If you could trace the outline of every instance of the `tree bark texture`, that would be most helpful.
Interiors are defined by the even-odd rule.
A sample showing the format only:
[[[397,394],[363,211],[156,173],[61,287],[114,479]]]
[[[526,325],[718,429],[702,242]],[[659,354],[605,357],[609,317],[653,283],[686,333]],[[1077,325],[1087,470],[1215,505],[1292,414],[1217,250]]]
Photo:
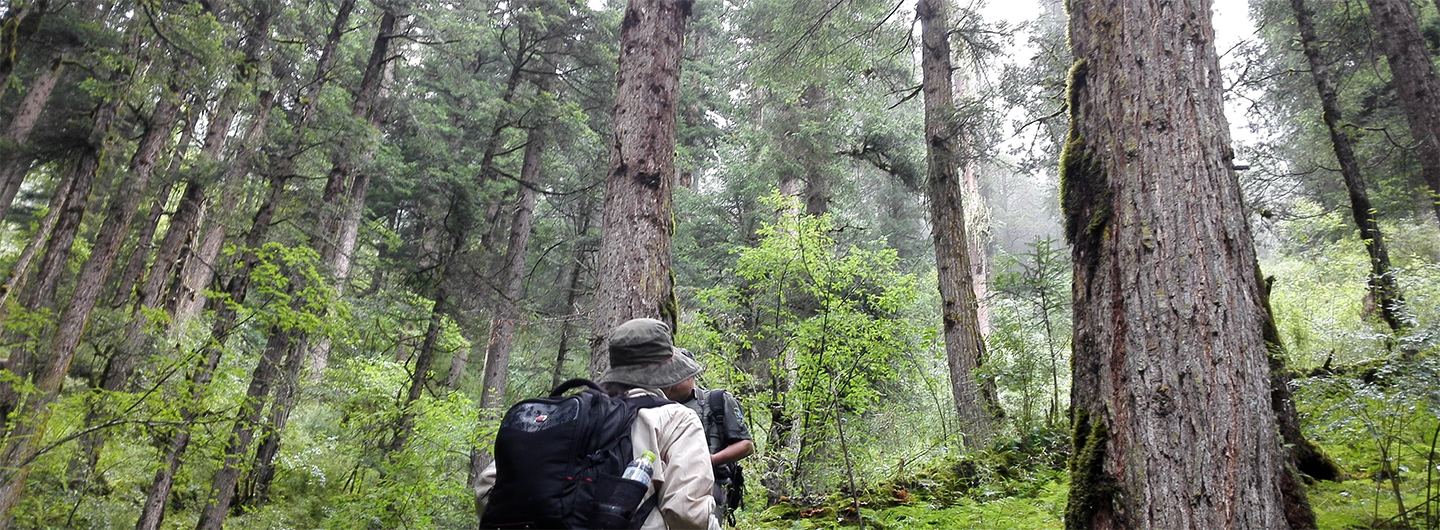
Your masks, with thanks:
[[[1342,129],[1343,120],[1337,93],[1329,75],[1327,63],[1321,55],[1320,44],[1313,22],[1313,14],[1303,0],[1290,0],[1296,20],[1301,42],[1321,103],[1323,120],[1328,130],[1346,189],[1351,203],[1352,217],[1358,228],[1370,260],[1371,272],[1368,282],[1371,293],[1380,309],[1382,318],[1394,332],[1401,332],[1407,327],[1404,321],[1404,299],[1392,273],[1390,260],[1383,235],[1379,227],[1374,209],[1370,201],[1353,148],[1353,141]]]
[[[1261,294],[1255,274],[1256,255],[1235,172],[1221,97],[1222,85],[1208,0],[1187,0],[1158,4],[1142,0],[1108,0],[1070,3],[1070,42],[1077,61],[1070,74],[1071,127],[1061,158],[1061,198],[1074,266],[1074,338],[1072,398],[1074,439],[1066,528],[1115,529],[1166,528],[1227,529],[1292,528],[1283,491],[1287,473],[1273,413]]]
[[[916,9],[922,25],[922,62],[928,183],[927,193],[931,211],[932,235],[935,247],[939,289],[941,294],[943,327],[952,393],[966,447],[981,448],[993,435],[995,402],[993,388],[989,388],[976,373],[984,362],[985,348],[977,316],[978,303],[975,293],[964,221],[962,190],[958,165],[959,132],[949,121],[954,109],[951,52],[948,40],[949,0],[922,0]]]
[[[1429,197],[1436,214],[1440,218],[1440,84],[1416,16],[1411,10],[1409,0],[1366,0],[1371,12],[1372,20],[1382,43],[1401,108],[1407,120],[1412,138],[1416,143],[1416,155],[1421,164],[1424,180],[1429,188]]]
[[[682,42],[691,5],[691,0],[629,0],[622,23],[616,99],[613,115],[614,130],[603,208],[602,234],[597,260],[599,275],[595,298],[596,314],[590,337],[591,361],[589,369],[593,376],[609,368],[608,331],[629,319],[641,317],[659,318],[675,329],[678,312],[673,290],[672,253],[672,190],[675,179],[675,129]]]
[[[31,160],[21,152],[31,132],[38,121],[64,70],[63,57],[57,56],[52,61],[49,67],[41,71],[18,106],[3,138],[3,146],[0,146],[0,178],[0,221],[4,220],[28,172]]]
[[[988,280],[990,276],[991,264],[987,249],[990,236],[990,213],[980,189],[978,172],[974,163],[966,161],[960,171],[963,192],[962,203],[969,198],[973,203],[968,210],[978,222],[966,222],[966,249],[976,301],[976,314],[978,329],[983,340],[988,338],[991,332]],[[963,83],[956,82],[956,97],[964,93]]]

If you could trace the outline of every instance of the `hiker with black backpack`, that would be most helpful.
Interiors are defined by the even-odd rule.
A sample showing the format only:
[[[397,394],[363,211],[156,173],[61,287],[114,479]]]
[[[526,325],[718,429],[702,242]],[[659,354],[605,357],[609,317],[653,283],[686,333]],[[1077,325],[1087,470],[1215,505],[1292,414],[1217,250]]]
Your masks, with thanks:
[[[738,401],[731,393],[723,389],[706,389],[699,387],[693,378],[669,388],[665,393],[668,398],[690,408],[701,418],[705,429],[715,483],[712,493],[720,513],[719,518],[732,527],[735,523],[734,511],[743,507],[744,479],[739,461],[755,453],[754,445]],[[694,359],[694,353],[687,349],[678,349],[687,358]]]
[[[524,400],[507,411],[496,437],[495,460],[481,475],[476,491],[481,528],[638,528],[643,530],[720,529],[711,492],[714,480],[701,419],[688,408],[663,397],[672,387],[693,379],[703,368],[673,347],[669,326],[660,321],[646,318],[628,321],[611,332],[609,339],[610,369],[601,376],[599,385],[580,379],[560,384],[549,397]],[[625,473],[626,465],[648,462],[649,473]],[[564,392],[581,386],[589,388],[567,397]],[[639,475],[639,481],[624,478]]]

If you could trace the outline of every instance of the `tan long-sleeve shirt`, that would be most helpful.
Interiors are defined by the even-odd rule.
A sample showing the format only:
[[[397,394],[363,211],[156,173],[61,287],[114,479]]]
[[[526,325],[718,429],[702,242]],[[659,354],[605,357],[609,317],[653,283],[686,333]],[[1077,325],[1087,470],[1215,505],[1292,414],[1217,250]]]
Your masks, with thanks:
[[[709,452],[703,427],[697,415],[684,405],[669,404],[640,410],[630,430],[634,459],[648,450],[657,454],[648,496],[659,495],[659,501],[642,526],[641,530],[719,530],[718,521],[712,517],[715,506],[711,491],[714,480],[709,458]],[[476,492],[482,514],[495,480],[495,467],[493,463],[482,472]],[[648,393],[661,394],[641,389],[632,389],[625,397],[640,397]]]

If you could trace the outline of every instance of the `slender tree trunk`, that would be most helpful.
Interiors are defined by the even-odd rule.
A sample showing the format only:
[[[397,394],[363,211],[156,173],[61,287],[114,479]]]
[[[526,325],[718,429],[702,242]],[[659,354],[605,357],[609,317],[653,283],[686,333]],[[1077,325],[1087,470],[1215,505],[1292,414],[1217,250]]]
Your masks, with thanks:
[[[628,320],[639,317],[659,318],[675,329],[678,312],[673,290],[671,239],[673,228],[671,208],[675,169],[674,162],[675,126],[682,41],[690,8],[689,0],[630,0],[622,22],[616,103],[613,113],[614,130],[604,203],[601,241],[597,259],[599,278],[595,297],[596,315],[590,338],[591,359],[590,374],[600,374],[608,368],[608,331]]]
[[[533,225],[533,214],[536,202],[536,192],[532,186],[537,182],[541,160],[543,133],[532,128],[525,151],[522,166],[519,196],[512,221],[508,245],[501,272],[502,288],[491,326],[491,332],[485,359],[485,371],[480,404],[481,408],[494,410],[501,408],[508,384],[507,379],[516,323],[520,318],[519,300],[523,293],[523,284],[527,249]]]
[[[960,420],[960,429],[967,449],[983,448],[993,434],[996,408],[992,393],[976,372],[982,365],[985,355],[985,346],[980,331],[976,309],[977,305],[965,229],[958,155],[961,131],[956,131],[948,118],[954,112],[951,58],[948,37],[949,0],[922,0],[917,9],[922,26],[922,63],[928,174],[928,197],[930,204],[946,350],[952,393]]]
[[[1073,258],[1074,336],[1072,403],[1075,434],[1069,500],[1065,517],[1067,528],[1114,529],[1165,528],[1314,528],[1313,516],[1287,514],[1285,457],[1278,442],[1276,416],[1270,405],[1271,383],[1254,246],[1234,172],[1209,0],[1178,0],[1162,6],[1143,0],[1121,0],[1107,3],[1070,3],[1070,43],[1077,61],[1070,74],[1071,129],[1061,157],[1061,199]]]
[[[275,459],[278,455],[283,434],[299,391],[299,376],[309,345],[307,341],[301,340],[292,345],[287,351],[281,372],[273,386],[274,399],[271,406],[269,422],[263,425],[261,441],[256,450],[253,464],[250,472],[252,479],[238,504],[256,508],[263,507],[268,501],[268,493],[276,472]]]
[[[405,399],[401,408],[402,412],[386,451],[390,458],[404,449],[413,433],[415,415],[414,405],[423,395],[443,327],[443,320],[449,304],[443,285],[437,287],[437,291],[434,297],[434,304],[421,347],[415,358],[415,365]],[[457,266],[450,262],[441,266]]]
[[[510,106],[522,79],[525,67],[529,63],[530,55],[523,50],[519,50],[515,61],[511,64],[511,68],[501,99],[501,105],[484,145],[475,189],[482,189],[499,176],[495,171],[495,158],[499,153],[505,131],[514,126]],[[491,200],[485,216],[486,223],[492,225],[490,230],[481,230],[480,248],[491,248],[494,237],[492,234],[499,223],[494,220],[498,215],[504,198]],[[447,388],[454,389],[458,384],[465,371],[469,355],[457,353],[452,359],[450,370],[446,383]],[[480,305],[488,306],[491,293],[487,290],[482,295]],[[460,239],[468,239],[475,227],[467,227]],[[477,479],[478,475],[472,473],[471,480]]]
[[[215,476],[199,520],[195,528],[199,530],[221,530],[240,478],[241,466],[249,449],[262,411],[269,400],[271,386],[280,370],[281,361],[292,342],[292,330],[272,328],[265,348],[252,374],[251,380],[236,416],[225,452],[222,466]]]
[[[1322,113],[1351,203],[1352,217],[1360,231],[1361,239],[1365,246],[1371,262],[1371,273],[1368,283],[1372,294],[1381,311],[1381,316],[1393,332],[1401,332],[1407,327],[1403,319],[1404,309],[1404,298],[1395,281],[1383,234],[1380,230],[1374,209],[1369,199],[1350,137],[1342,130],[1342,115],[1337,94],[1328,72],[1328,67],[1321,54],[1319,42],[1314,26],[1312,13],[1302,0],[1291,0],[1303,48],[1321,101]]]
[[[538,184],[546,135],[542,124],[536,123],[529,128],[523,155],[517,201],[511,222],[506,253],[500,266],[499,276],[501,286],[491,324],[486,352],[480,406],[482,410],[500,410],[508,385],[508,376],[516,323],[521,318],[519,303],[523,291],[526,256],[533,225],[533,216],[537,195],[534,186]],[[543,75],[536,83],[538,93],[549,91],[549,79],[554,70]],[[489,454],[480,453],[483,457],[472,464],[482,467],[489,464]]]
[[[1290,388],[1291,372],[1283,365],[1284,347],[1273,317],[1273,310],[1270,304],[1271,280],[1264,279],[1257,262],[1255,269],[1256,282],[1260,289],[1262,313],[1262,333],[1267,347],[1270,378],[1270,406],[1275,415],[1285,460],[1285,470],[1281,477],[1281,490],[1284,501],[1285,518],[1292,529],[1317,529],[1313,510],[1306,495],[1301,472],[1319,480],[1339,480],[1342,474],[1337,464],[1316,444],[1305,437],[1300,428],[1299,419]]]
[[[18,470],[0,486],[0,516],[7,516],[18,501],[19,493],[23,488],[30,459],[38,449],[49,418],[49,405],[57,396],[78,346],[89,316],[97,302],[106,279],[113,266],[141,196],[156,165],[162,148],[170,136],[178,116],[179,104],[173,97],[177,87],[172,87],[170,95],[161,98],[132,160],[128,177],[119,183],[107,206],[107,214],[81,272],[71,299],[61,316],[44,365],[35,381],[37,394],[26,402],[19,421],[11,432],[4,449],[3,469]]]
[[[174,186],[166,182],[154,195],[146,218],[140,227],[136,239],[136,244],[125,261],[126,265],[121,271],[113,289],[109,305],[113,308],[120,308],[132,300],[137,282],[144,273],[146,265],[149,261],[150,250],[155,246],[153,240],[174,190]],[[176,153],[176,159],[183,157],[183,153]],[[178,166],[178,159],[170,167]],[[183,140],[180,145],[183,150],[184,144]]]
[[[582,258],[581,253],[577,247],[565,270],[565,300],[564,305],[565,315],[562,320],[555,364],[552,373],[551,389],[555,387],[565,380],[565,366],[570,348],[570,342],[574,333],[574,322],[581,314],[575,306],[580,286],[581,270],[580,262]]]
[[[22,155],[21,150],[42,113],[64,70],[64,56],[56,56],[48,67],[40,72],[16,110],[2,141],[4,145],[0,147],[0,221],[4,220],[23,182],[31,163],[30,157]]]
[[[1390,67],[1393,83],[1399,96],[1398,100],[1409,125],[1411,135],[1416,143],[1416,154],[1421,164],[1424,181],[1428,184],[1433,209],[1440,218],[1440,79],[1437,75],[1416,17],[1412,11],[1408,0],[1366,0]]]

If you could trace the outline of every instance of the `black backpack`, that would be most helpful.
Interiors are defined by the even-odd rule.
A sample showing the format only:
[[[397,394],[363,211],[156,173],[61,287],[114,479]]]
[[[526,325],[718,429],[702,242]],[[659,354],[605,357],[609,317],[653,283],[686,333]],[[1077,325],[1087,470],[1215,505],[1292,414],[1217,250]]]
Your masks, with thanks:
[[[721,507],[724,512],[726,521],[731,527],[735,525],[735,511],[744,507],[744,481],[743,470],[737,461],[714,467],[715,481],[725,483],[727,505]],[[713,442],[710,449],[712,454],[727,445],[726,428],[724,417],[726,406],[723,389],[711,389],[706,395],[707,423],[707,442]],[[712,432],[717,434],[710,437]]]
[[[573,379],[558,386],[546,397],[524,400],[509,409],[501,422],[494,449],[496,481],[480,523],[480,528],[598,528],[595,520],[597,487],[615,483],[633,457],[630,428],[640,409],[657,407],[671,402],[659,397],[613,398],[589,380]],[[655,505],[653,496],[635,512],[627,527],[638,529]],[[588,388],[579,393],[561,397],[565,391],[583,386]]]

